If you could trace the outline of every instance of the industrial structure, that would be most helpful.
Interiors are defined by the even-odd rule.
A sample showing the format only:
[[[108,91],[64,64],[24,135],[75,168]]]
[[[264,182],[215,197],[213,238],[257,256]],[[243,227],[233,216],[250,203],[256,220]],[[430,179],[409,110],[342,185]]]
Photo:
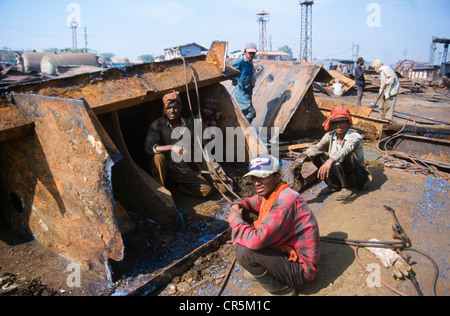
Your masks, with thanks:
[[[87,54],[88,50],[88,40],[87,29],[86,26],[84,29],[85,33],[84,31],[85,35],[84,33],[85,43],[85,48],[84,50]]]
[[[358,43],[352,43],[352,57],[354,62],[358,61],[357,60],[360,56],[359,52],[360,50],[360,44]],[[353,67],[351,68],[354,68],[354,64]]]
[[[314,1],[304,1],[300,0],[301,10],[301,25],[300,48],[300,60],[303,61],[308,61],[308,62],[312,61],[312,6],[314,3]]]
[[[447,63],[448,49],[450,41],[450,39],[445,38],[441,38],[433,37],[432,42],[434,44],[438,43],[443,44],[444,44],[444,51],[443,55],[441,71],[441,75],[444,76],[446,75],[446,68]]]
[[[266,26],[270,18],[270,14],[267,12],[263,10],[259,11],[256,16],[257,21],[259,24],[260,31],[259,36],[259,49],[261,56],[262,54],[262,59],[265,59],[264,54],[267,50],[267,33]]]
[[[71,22],[72,36],[72,50],[73,52],[77,52],[78,48],[77,45],[77,35],[76,31],[78,27],[78,23],[74,20]]]

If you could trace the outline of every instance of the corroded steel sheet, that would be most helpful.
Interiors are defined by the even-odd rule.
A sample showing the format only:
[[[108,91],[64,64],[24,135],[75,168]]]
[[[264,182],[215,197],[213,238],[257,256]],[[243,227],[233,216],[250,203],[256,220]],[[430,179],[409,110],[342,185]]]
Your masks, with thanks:
[[[205,55],[180,59],[176,59],[165,62],[136,65],[123,68],[113,68],[100,72],[88,73],[75,76],[12,87],[2,90],[26,94],[33,94],[71,99],[77,99],[84,98],[89,103],[95,114],[104,114],[161,98],[166,93],[172,89],[180,91],[186,91],[186,80],[190,89],[195,88],[195,83],[199,88],[214,84],[233,77],[239,73],[235,70],[227,67],[222,66],[208,57],[209,63]]]
[[[316,101],[319,107],[330,111],[335,107],[341,107],[348,108],[351,114],[353,115],[357,115],[361,116],[370,117],[370,116],[372,112],[372,108],[371,107],[367,107],[359,106],[355,104],[347,103],[343,103],[345,102],[335,100],[322,98],[316,98]]]
[[[12,86],[0,89],[0,94],[6,95],[12,92],[18,94],[31,94],[68,99],[85,99],[96,115],[109,113],[159,99],[172,88],[181,92],[186,91],[186,85],[190,91],[196,88],[206,87],[237,76],[239,72],[227,64],[225,58],[227,46],[227,42],[214,42],[207,56],[196,56],[183,59],[176,59],[169,61],[137,65],[121,68],[112,68],[107,70],[89,73],[63,78]],[[29,128],[32,123],[25,120],[18,113],[11,113],[12,105],[5,101],[1,101],[0,108],[0,141],[20,136]]]
[[[352,116],[353,124],[359,128],[366,131],[370,133],[374,132],[377,134],[381,134],[384,126],[389,123],[387,120],[371,117],[372,109],[367,107],[360,106],[335,100],[322,98],[316,98],[316,101],[319,108],[324,114],[328,118],[332,109],[335,107],[341,107],[348,108]]]
[[[422,160],[429,164],[436,165],[450,170],[450,161],[449,157],[450,147],[450,141],[448,140],[404,134],[395,139],[394,150],[393,154],[402,157],[401,153],[405,153],[412,157]]]
[[[28,120],[11,104],[5,102],[0,104],[0,142],[22,136],[33,132],[34,128],[34,123]]]
[[[107,122],[105,128],[108,133],[124,157],[113,167],[112,180],[115,199],[119,201],[125,208],[134,212],[146,218],[152,219],[173,229],[178,228],[179,213],[169,191],[163,187],[154,179],[143,170],[133,161],[123,137],[117,112],[107,114],[105,118]]]
[[[215,65],[219,67],[222,67],[222,71],[225,72],[226,70],[226,61],[228,49],[228,43],[226,42],[215,41],[211,46],[207,54],[207,60],[210,64]]]
[[[306,137],[312,135],[302,135],[302,133],[309,129],[309,125],[317,125],[317,122],[323,119],[322,115],[315,104],[313,95],[307,95],[314,81],[327,81],[331,78],[320,64],[290,62],[254,61],[256,73],[256,83],[253,96],[253,103],[256,110],[256,118],[252,121],[252,126],[257,127],[279,127],[279,134],[283,134],[291,123],[290,133],[297,132],[297,138]],[[233,97],[235,88],[230,81],[224,84]],[[296,116],[296,120],[291,120],[297,112],[303,112],[301,116]],[[300,105],[304,100],[303,109],[299,110]],[[272,139],[277,136],[272,134]]]
[[[35,133],[0,143],[0,175],[7,192],[1,192],[12,200],[10,213],[17,225],[25,225],[39,242],[48,247],[53,249],[84,268],[93,271],[106,279],[110,278],[108,259],[122,260],[124,248],[121,235],[117,227],[115,204],[112,193],[111,176],[111,168],[121,157],[86,103],[81,100],[70,100],[28,95],[14,95],[15,106],[22,115],[35,124]]]

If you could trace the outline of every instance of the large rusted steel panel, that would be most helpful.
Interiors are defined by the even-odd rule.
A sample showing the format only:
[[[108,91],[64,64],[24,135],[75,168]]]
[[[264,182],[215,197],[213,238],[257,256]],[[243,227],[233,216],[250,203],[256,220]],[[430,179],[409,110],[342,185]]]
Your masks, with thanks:
[[[2,192],[2,196],[10,199],[9,212],[16,226],[26,226],[40,243],[58,252],[87,270],[93,271],[106,279],[110,278],[108,259],[122,260],[124,249],[121,235],[117,227],[115,203],[112,195],[111,168],[121,157],[119,153],[87,104],[81,100],[69,100],[29,95],[13,95],[15,105],[24,118],[35,123],[35,133],[0,143],[0,176],[6,192]]]
[[[189,89],[194,89],[196,84],[200,88],[214,84],[232,78],[239,73],[230,67],[225,67],[203,55],[180,59],[176,59],[166,62],[135,65],[124,68],[112,68],[104,71],[77,75],[72,77],[50,80],[37,83],[16,86],[3,89],[4,92],[10,92],[58,97],[70,99],[77,99],[84,98],[91,107],[95,114],[104,114],[134,106],[143,103],[159,99],[172,88],[181,92],[186,90],[186,81]]]
[[[258,128],[263,127],[275,127],[279,128],[279,134],[285,134],[286,138],[294,137],[297,139],[304,137],[310,137],[316,133],[320,133],[320,125],[325,119],[315,103],[312,87],[313,81],[323,81],[327,82],[333,78],[323,69],[322,65],[318,64],[291,62],[256,61],[254,62],[256,73],[256,83],[253,95],[253,102],[256,112],[256,116],[251,125]],[[234,98],[235,87],[229,82],[223,83]],[[275,139],[279,135],[271,135],[271,139]]]
[[[251,128],[231,99],[229,94],[219,82],[233,78],[239,73],[225,62],[226,48],[222,43],[216,43],[215,50],[211,54],[161,63],[139,65],[30,84],[18,85],[0,90],[10,100],[1,104],[0,111],[9,114],[0,116],[0,179],[2,200],[7,201],[7,210],[2,204],[2,209],[18,231],[24,226],[37,240],[85,268],[93,271],[105,278],[110,278],[108,259],[121,260],[124,254],[122,239],[117,227],[114,201],[120,202],[126,209],[170,227],[176,227],[179,214],[169,192],[158,184],[133,158],[122,133],[121,114],[127,111],[144,110],[153,117],[161,114],[161,97],[172,88],[193,95],[193,91],[211,93],[219,98],[222,109],[220,127]],[[264,145],[252,130],[246,137],[247,149],[251,152]]]
[[[210,64],[215,65],[219,67],[221,67],[222,72],[226,72],[226,62],[228,50],[228,42],[216,41],[214,42],[213,42],[210,48],[207,53],[207,60]]]
[[[393,138],[393,143],[389,144],[394,148],[392,154],[404,159],[403,152],[414,159],[418,159],[428,164],[434,165],[450,170],[450,161],[449,157],[450,149],[450,142],[449,140],[418,136],[414,135],[403,134]]]

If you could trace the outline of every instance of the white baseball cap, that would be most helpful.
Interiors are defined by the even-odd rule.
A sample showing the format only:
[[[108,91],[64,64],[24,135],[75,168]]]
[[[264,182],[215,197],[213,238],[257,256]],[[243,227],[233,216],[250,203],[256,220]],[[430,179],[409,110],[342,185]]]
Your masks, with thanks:
[[[268,155],[259,155],[250,161],[249,168],[249,172],[243,177],[254,176],[260,178],[266,178],[275,173],[279,173],[281,171],[280,168],[279,160],[272,156]]]

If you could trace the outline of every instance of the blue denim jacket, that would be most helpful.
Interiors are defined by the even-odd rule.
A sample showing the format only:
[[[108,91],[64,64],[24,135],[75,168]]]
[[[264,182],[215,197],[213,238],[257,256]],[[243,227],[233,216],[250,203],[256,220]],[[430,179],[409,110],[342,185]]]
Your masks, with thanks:
[[[253,63],[248,62],[245,56],[232,62],[231,65],[242,72],[237,78],[239,90],[241,90],[242,94],[246,95],[251,99],[253,91],[254,85],[254,68]]]

